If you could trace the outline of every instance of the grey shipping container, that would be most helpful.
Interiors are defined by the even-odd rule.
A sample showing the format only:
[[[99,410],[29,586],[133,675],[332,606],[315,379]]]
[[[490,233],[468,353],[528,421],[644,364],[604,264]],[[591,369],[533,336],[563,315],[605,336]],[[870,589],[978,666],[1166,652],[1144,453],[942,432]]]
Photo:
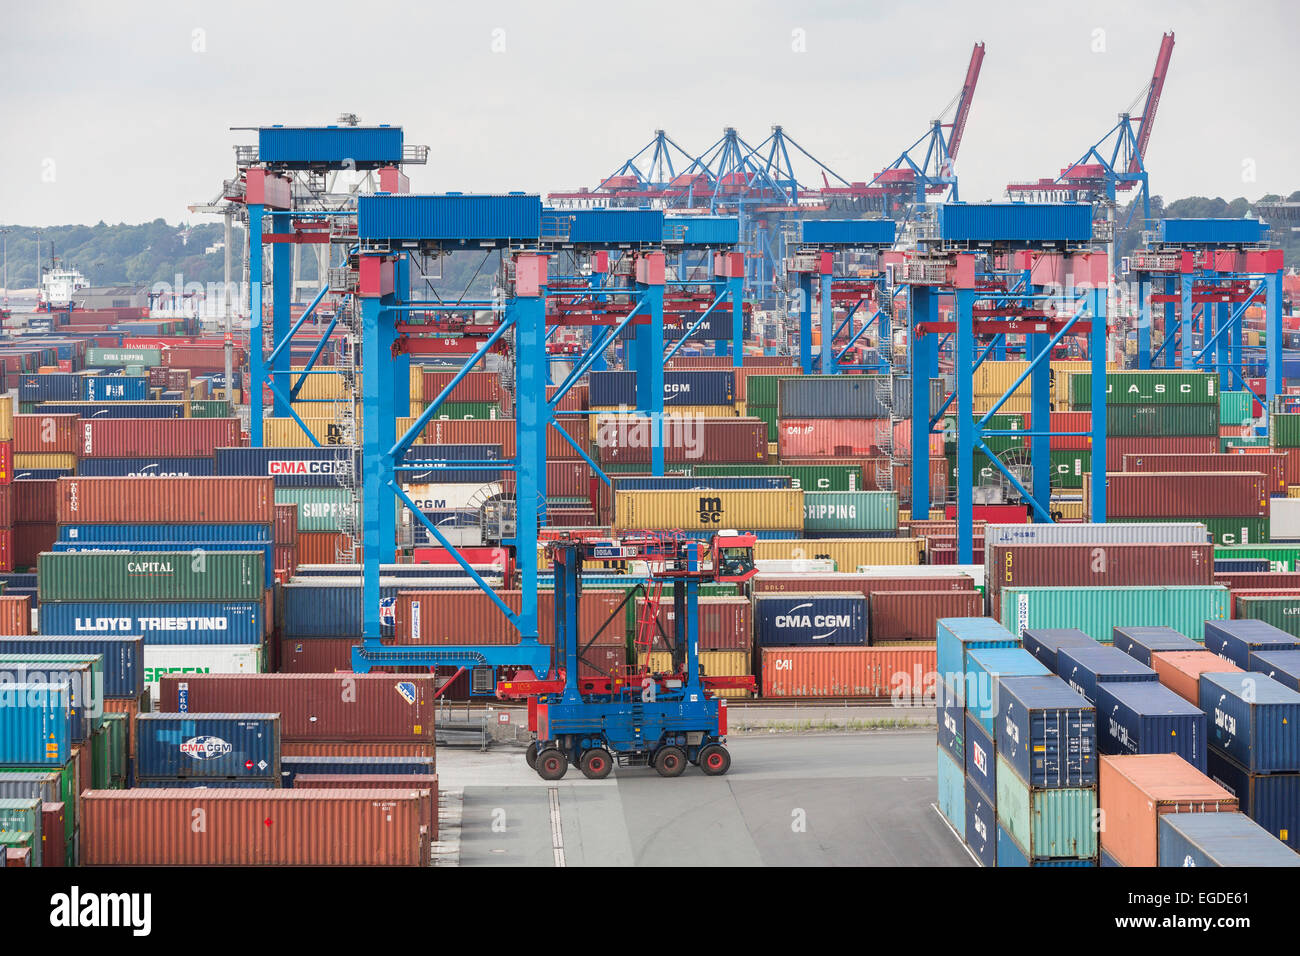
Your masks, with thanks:
[[[1300,856],[1243,813],[1172,813],[1158,815],[1158,867],[1300,867]]]

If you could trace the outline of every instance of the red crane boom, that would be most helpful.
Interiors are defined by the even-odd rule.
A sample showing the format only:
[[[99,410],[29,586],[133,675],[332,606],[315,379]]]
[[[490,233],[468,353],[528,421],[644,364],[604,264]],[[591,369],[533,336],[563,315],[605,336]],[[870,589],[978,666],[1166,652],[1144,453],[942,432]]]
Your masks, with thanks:
[[[948,150],[949,159],[955,160],[961,143],[969,114],[985,51],[985,43],[979,42],[974,45],[967,72],[959,97],[958,106],[952,125],[952,131],[949,139]]]
[[[1139,164],[1145,160],[1145,156],[1165,80],[1168,70],[1174,44],[1174,32],[1163,34],[1152,80],[1148,89],[1137,137],[1137,156],[1130,161],[1129,172],[1139,172]]]

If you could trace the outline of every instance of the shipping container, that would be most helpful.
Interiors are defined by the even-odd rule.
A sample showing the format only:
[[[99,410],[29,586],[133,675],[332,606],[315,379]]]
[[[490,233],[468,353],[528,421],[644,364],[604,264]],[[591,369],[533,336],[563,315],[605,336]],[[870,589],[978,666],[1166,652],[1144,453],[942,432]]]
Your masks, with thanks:
[[[1134,472],[1107,475],[1107,518],[1147,518],[1196,514],[1212,518],[1268,517],[1271,484],[1262,474],[1246,472],[1218,472],[1169,474]],[[1088,498],[1089,479],[1084,479],[1085,502]]]
[[[766,698],[841,698],[852,697],[885,698],[921,707],[934,700],[936,695],[934,648],[854,647],[788,647],[784,648],[763,648],[759,651],[761,663],[762,696]]]
[[[1145,754],[1122,756],[1102,756],[1099,761],[1099,784],[1100,806],[1105,822],[1101,832],[1101,846],[1122,866],[1156,866],[1158,862],[1158,821],[1160,816],[1173,813],[1236,813],[1240,807],[1238,800],[1176,754]]]
[[[1240,673],[1241,669],[1204,649],[1194,651],[1161,651],[1152,653],[1152,666],[1162,684],[1188,701],[1199,706],[1200,696],[1199,684],[1201,673]]]
[[[1208,453],[1218,453],[1219,409],[1217,405],[1187,405],[1133,404],[1133,405],[1107,405],[1107,436],[1118,438],[1182,438],[1203,437],[1213,439],[1206,445]],[[1116,467],[1122,466],[1122,457],[1116,461]],[[1108,466],[1111,453],[1108,447]],[[1126,453],[1117,450],[1116,454]]]
[[[868,630],[868,601],[856,594],[822,592],[802,594],[758,594],[754,600],[755,644],[760,647],[839,645],[844,646],[858,646],[867,644]]]
[[[73,741],[73,727],[70,684],[0,683],[0,708],[4,709],[5,719],[0,722],[0,767],[58,767],[67,762]]]
[[[1210,720],[1210,747],[1253,773],[1300,771],[1300,693],[1261,674],[1250,672],[1215,673],[1203,671],[1199,676],[1199,705]]]
[[[1202,772],[1206,772],[1207,734],[1206,716],[1200,709],[1155,681],[1117,681],[1098,684],[1096,703],[1098,718],[1097,737],[1099,753],[1120,755],[1131,754],[1172,753],[1178,755]]]
[[[465,643],[472,634],[472,644],[509,645],[519,642],[520,634],[489,596],[479,589],[430,591],[417,584],[404,585],[396,597],[394,615],[394,643],[428,645]],[[623,595],[617,592],[588,589],[582,595],[579,605],[579,636],[583,643],[622,644],[626,637],[626,618],[617,614]],[[545,645],[554,643],[554,592],[542,591],[537,596],[539,638]],[[516,613],[521,609],[521,591],[496,591],[498,597]]]
[[[1037,858],[1031,860],[1008,833],[1004,827],[999,824],[996,837],[997,867],[1005,868],[1051,867],[1055,868],[1066,867],[1093,867],[1099,865],[1095,860],[1074,858]]]
[[[1300,650],[1277,650],[1251,651],[1248,670],[1255,672],[1262,673],[1293,690],[1300,691]]]
[[[964,690],[960,695],[957,688],[942,680],[937,680],[935,684],[936,698],[936,717],[939,745],[956,760],[964,765],[966,761],[966,718],[963,704]]]
[[[1250,656],[1255,651],[1279,651],[1300,649],[1300,639],[1262,620],[1247,619],[1243,620],[1206,621],[1204,629],[1205,648],[1244,670],[1251,667]]]
[[[1096,784],[1096,726],[1095,709],[1057,677],[1005,677],[999,683],[996,745],[999,756],[1004,757],[1027,784],[1035,788],[1086,787]]]
[[[95,458],[78,460],[75,471],[78,477],[122,477],[143,478],[166,477],[209,477],[214,475],[212,458]]]
[[[857,491],[853,492],[804,492],[804,531],[854,532],[896,530],[898,526],[898,496],[895,492],[875,491]]]
[[[965,676],[970,668],[968,656],[971,651],[988,648],[1015,648],[1020,646],[1019,640],[998,622],[990,618],[979,617],[941,619],[937,624],[936,663],[937,672],[941,679],[964,691]]]
[[[1106,376],[1107,406],[1130,405],[1195,405],[1219,407],[1218,373],[1144,370],[1136,371],[1108,372]],[[1092,399],[1092,375],[1086,372],[1076,372],[1070,375],[1071,404],[1077,408],[1090,408]]]
[[[1170,544],[1156,549],[1146,544],[1056,544],[986,545],[990,594],[997,595],[1003,587],[1075,586],[1213,585],[1213,548],[1208,544]]]
[[[701,650],[749,650],[753,642],[753,621],[751,601],[746,597],[702,596],[698,598],[697,622],[698,645]],[[675,635],[676,619],[672,598],[660,598],[657,619],[660,627],[670,635]],[[615,637],[625,633],[635,633],[648,599],[640,597],[628,604],[631,608],[627,631],[618,631]],[[663,639],[656,630],[653,637],[653,650],[666,650]]]
[[[940,619],[978,616],[984,611],[984,595],[973,590],[930,590],[923,585],[913,590],[903,591],[883,590],[873,593],[869,599],[869,633],[871,643],[911,640],[931,641],[936,639],[937,623]]]
[[[1020,647],[1008,648],[989,648],[969,649],[966,655],[965,702],[967,716],[974,719],[988,734],[994,733],[1000,709],[1000,683],[1004,678],[1049,675],[1049,670],[1034,656]]]
[[[1053,673],[1058,673],[1058,664],[1059,654],[1062,649],[1070,647],[1094,647],[1098,644],[1092,637],[1075,628],[1057,629],[1031,629],[1022,632],[1022,646]]]
[[[986,867],[997,867],[997,837],[998,829],[993,799],[981,793],[969,776],[966,781],[965,792],[966,814],[965,841],[981,866]]]
[[[38,567],[41,602],[96,601],[256,601],[263,597],[266,581],[264,552],[240,552],[197,549],[189,552],[135,552],[123,554],[91,552],[41,554]]]
[[[1268,488],[1271,495],[1284,495],[1287,487],[1287,457],[1279,454],[1245,456],[1238,454],[1200,455],[1142,454],[1125,454],[1122,471],[1126,473],[1147,472],[1171,474],[1222,472],[1258,472],[1269,479]]]
[[[997,771],[995,737],[986,727],[981,725],[979,718],[966,709],[963,715],[965,753],[964,758],[964,767],[968,784],[972,784],[988,799],[995,802],[997,791]]]
[[[164,712],[229,713],[280,713],[283,740],[337,740],[359,742],[433,741],[434,678],[406,675],[397,680],[387,675],[210,675],[162,675],[160,681],[160,710]]]
[[[1030,787],[1017,773],[1013,762],[1000,752],[997,756],[997,780],[996,809],[998,821],[1028,859],[1051,858],[1089,859],[1096,858],[1098,846],[1095,818],[1098,802],[1098,792],[1095,786],[1061,786],[1045,789]]]
[[[338,486],[337,473],[347,467],[349,454],[353,457],[353,471],[359,463],[359,453],[354,449],[344,446],[322,448],[218,448],[214,453],[215,473],[221,476],[263,476],[273,478],[276,487]]]
[[[62,478],[58,480],[57,519],[60,523],[247,523],[270,524],[273,519],[273,486],[270,480],[262,478],[186,478],[156,478],[144,483],[127,478]]]
[[[436,774],[408,774],[386,773],[353,774],[345,773],[323,774],[299,774],[293,776],[293,789],[308,790],[348,790],[352,789],[409,790],[417,792],[426,797],[423,825],[428,826],[432,841],[438,840],[438,778]]]
[[[1292,636],[1300,636],[1300,594],[1267,596],[1242,594],[1235,597],[1235,613],[1238,618],[1259,620],[1268,623]]]
[[[1095,644],[1091,647],[1067,647],[1060,649],[1055,673],[1090,704],[1097,705],[1099,687],[1103,684],[1111,682],[1145,682],[1158,683],[1156,672],[1113,646]]]
[[[1163,867],[1300,867],[1300,856],[1243,813],[1167,813],[1159,817],[1157,839],[1158,846],[1157,865]]]
[[[975,591],[975,583],[973,577],[953,571],[939,575],[911,573],[909,569],[900,569],[897,574],[861,574],[854,572],[833,572],[780,574],[763,571],[750,580],[752,593],[834,591],[860,593],[869,598],[873,593],[891,591]]]
[[[965,806],[965,780],[962,767],[941,747],[936,747],[937,763],[938,809],[960,837],[965,840],[966,811]]]
[[[42,801],[36,798],[0,798],[0,834],[13,833],[30,833],[33,853],[32,866],[42,866],[44,857],[44,845]]]
[[[130,458],[134,457],[199,458],[212,456],[216,448],[239,445],[240,429],[239,420],[232,418],[179,419],[164,422],[148,419],[115,418],[111,419],[86,419],[79,422],[77,453],[81,458]]]
[[[419,866],[427,863],[429,833],[419,826],[424,810],[417,790],[351,790],[347,791],[203,789],[140,789],[120,791],[89,791],[83,796],[82,859],[87,866],[108,865],[350,865]],[[202,812],[207,826],[197,831],[192,824],[195,812]]]
[[[267,780],[278,786],[280,781],[280,741],[278,714],[186,714],[150,713],[136,715],[137,754],[135,768],[135,778],[156,780],[187,779],[210,780],[214,779]]]
[[[807,491],[846,491],[861,490],[865,487],[863,471],[861,465],[818,465],[785,463],[781,464],[749,465],[697,465],[691,470],[694,478],[725,477],[789,477],[791,487]]]
[[[41,630],[44,635],[74,636],[79,638],[121,635],[140,635],[145,645],[257,644],[261,642],[266,626],[263,601],[241,602],[214,601],[162,602],[61,602],[42,605],[40,612]]]
[[[1154,655],[1161,652],[1172,651],[1205,651],[1204,645],[1198,640],[1183,634],[1169,627],[1159,626],[1117,626],[1112,629],[1112,642],[1115,647],[1147,666],[1153,666]]]
[[[834,562],[836,571],[856,572],[861,566],[912,566],[921,564],[925,541],[918,538],[820,538],[816,539],[757,540],[754,552],[756,562],[780,561],[827,560]],[[719,527],[735,527],[723,524]]]
[[[913,391],[910,376],[864,375],[816,375],[780,378],[776,383],[776,403],[779,419],[905,419],[911,417]],[[942,379],[932,379],[930,385],[929,406],[932,412],[939,408],[946,393]]]
[[[406,755],[321,753],[312,755],[293,755],[287,751],[297,749],[292,745],[287,745],[281,764],[282,785],[287,788],[295,786],[299,774],[317,775],[324,774],[368,775],[373,774],[402,774],[431,780],[435,774],[436,767],[434,757],[428,754],[410,754]]]
[[[1027,628],[1078,628],[1100,642],[1109,643],[1115,626],[1171,626],[1189,637],[1201,634],[1206,620],[1223,620],[1230,616],[1229,591],[1220,585],[1206,586],[1160,587],[1006,588],[1001,591],[1001,620],[1014,632],[1021,633]]]
[[[696,528],[752,530],[801,530],[803,526],[803,492],[796,490],[727,491],[710,491],[704,492],[653,491],[619,492],[615,494],[614,530],[666,530]]]

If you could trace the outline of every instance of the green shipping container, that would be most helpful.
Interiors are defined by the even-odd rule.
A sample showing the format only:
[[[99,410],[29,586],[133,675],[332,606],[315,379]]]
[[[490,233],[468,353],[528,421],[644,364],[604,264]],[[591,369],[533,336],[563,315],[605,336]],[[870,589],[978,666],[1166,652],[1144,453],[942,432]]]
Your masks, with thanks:
[[[1214,518],[1196,519],[1206,525],[1211,544],[1219,545],[1260,544],[1270,541],[1270,527],[1268,518],[1250,516],[1237,518]],[[1117,518],[1109,520],[1118,523],[1138,523],[1154,521],[1184,521],[1189,519],[1185,516],[1150,516],[1142,518]]]
[[[42,851],[41,844],[41,800],[37,798],[29,799],[0,799],[0,834],[6,833],[31,834],[32,857],[31,866],[40,866],[42,862],[40,855]]]
[[[1113,437],[1169,437],[1218,436],[1219,422],[1218,405],[1143,405],[1129,404],[1107,405],[1107,435]]]
[[[775,443],[779,440],[778,417],[777,407],[771,406],[751,406],[746,404],[746,416],[763,420],[768,425],[768,443]]]
[[[24,849],[29,850],[29,866],[39,866],[41,862],[39,855],[40,851],[34,848],[35,835],[31,830],[19,831],[0,830],[0,851],[11,849],[19,850]]]
[[[994,435],[985,437],[984,441],[991,452],[1005,462],[1005,454],[1014,449],[1024,449],[1028,453],[1028,439],[1022,437],[1006,435]],[[1026,430],[1025,415],[998,414],[991,417],[989,421],[984,427],[991,430]],[[954,416],[947,416],[942,422],[945,455],[955,457],[957,449],[957,424]]]
[[[435,420],[469,419],[478,420],[496,419],[501,417],[500,407],[497,403],[487,402],[444,402],[433,416]]]
[[[1273,596],[1248,597],[1243,595],[1237,599],[1236,605],[1237,617],[1244,619],[1254,619],[1264,621],[1296,637],[1300,637],[1300,597]]]
[[[274,492],[275,504],[298,504],[298,531],[303,532],[337,532],[342,530],[342,522],[347,512],[353,505],[349,490],[341,487],[317,487],[276,488]],[[400,522],[401,503],[395,501],[394,505]]]
[[[1207,405],[1218,406],[1218,377],[1216,373],[1185,371],[1128,371],[1107,373],[1107,406],[1124,405]],[[1082,409],[1091,408],[1091,373],[1072,373],[1070,390],[1072,408]]]
[[[1253,420],[1253,411],[1254,397],[1252,393],[1241,391],[1222,391],[1220,395],[1220,425],[1243,425]]]
[[[896,530],[898,526],[898,494],[886,491],[850,491],[846,492],[804,492],[805,517],[804,531],[856,532]]]
[[[12,768],[0,769],[0,775],[22,773],[57,773],[60,778],[59,786],[60,800],[64,804],[65,826],[65,837],[68,847],[68,866],[72,865],[73,838],[77,827],[76,809],[79,794],[74,764],[70,761],[61,768],[53,769],[46,767]]]
[[[93,788],[98,790],[109,789],[109,783],[111,778],[110,753],[110,731],[102,724],[90,737],[90,746],[92,757],[92,766]]]
[[[1220,453],[1228,453],[1229,449],[1233,447],[1268,447],[1269,443],[1269,436],[1244,436],[1240,437],[1220,437]]]
[[[230,403],[224,400],[193,400],[188,403],[187,412],[189,418],[223,418],[231,416]]]
[[[1083,485],[1083,475],[1091,473],[1091,450],[1062,450],[1058,449],[1050,452],[1052,471],[1051,487],[1055,488],[1072,489],[1081,489]]]
[[[1230,595],[1226,587],[1219,585],[1203,586],[1098,587],[1056,587],[1006,588],[1001,591],[1000,619],[1003,626],[1018,635],[1028,628],[1078,628],[1100,643],[1111,643],[1114,626],[1168,626],[1193,639],[1202,640],[1206,620],[1223,620],[1231,617]]]
[[[124,787],[127,773],[128,747],[129,743],[129,716],[124,713],[104,713],[103,726],[109,730],[109,788],[120,789]]]
[[[1214,552],[1216,559],[1262,559],[1270,561],[1272,572],[1287,572],[1300,570],[1300,546],[1271,545],[1267,546],[1260,546],[1245,544],[1234,544],[1230,545],[1216,545]]]
[[[1270,433],[1273,446],[1281,448],[1293,448],[1300,447],[1300,413],[1273,413],[1269,420]]]
[[[1098,847],[1095,820],[1097,808],[1097,789],[1090,788],[1030,789],[1002,755],[998,755],[996,780],[997,798],[996,812],[998,821],[1029,859],[1058,858],[1090,859],[1097,857]]]
[[[261,601],[265,589],[264,552],[209,551],[196,549],[192,552],[77,552],[43,553],[38,558],[38,591],[40,601]]]
[[[698,466],[694,468],[693,474],[700,477],[776,475],[791,477],[794,487],[807,491],[851,491],[862,490],[864,485],[861,465],[772,465],[724,465]]]
[[[749,375],[745,384],[745,399],[747,408],[753,414],[752,409],[756,407],[770,408],[774,410],[778,407],[779,383],[784,380],[805,377],[800,375]],[[814,378],[819,376],[810,376]]]
[[[131,365],[155,367],[163,364],[161,349],[151,348],[105,348],[89,347],[86,351],[86,366],[91,367],[119,367]]]

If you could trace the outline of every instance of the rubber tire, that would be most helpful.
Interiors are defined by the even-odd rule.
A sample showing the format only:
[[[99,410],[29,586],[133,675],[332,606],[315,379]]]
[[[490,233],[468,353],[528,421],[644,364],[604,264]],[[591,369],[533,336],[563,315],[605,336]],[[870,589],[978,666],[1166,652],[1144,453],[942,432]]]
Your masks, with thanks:
[[[700,749],[697,760],[698,765],[705,774],[711,776],[721,776],[729,770],[731,763],[731,757],[726,748],[718,744],[710,744]]]
[[[607,778],[612,771],[614,762],[612,756],[607,750],[598,747],[587,750],[579,760],[579,768],[588,779],[598,780]],[[598,765],[599,769],[593,769],[593,763]]]
[[[548,748],[538,753],[536,771],[543,780],[556,781],[562,778],[567,771],[569,765],[567,756],[561,751],[555,748]]]
[[[683,750],[674,746],[661,748],[656,754],[654,760],[654,767],[661,777],[676,777],[681,775],[686,769],[688,762]]]
[[[525,759],[527,764],[530,769],[536,770],[536,766],[539,749],[537,741],[533,741],[527,747],[525,751]]]

